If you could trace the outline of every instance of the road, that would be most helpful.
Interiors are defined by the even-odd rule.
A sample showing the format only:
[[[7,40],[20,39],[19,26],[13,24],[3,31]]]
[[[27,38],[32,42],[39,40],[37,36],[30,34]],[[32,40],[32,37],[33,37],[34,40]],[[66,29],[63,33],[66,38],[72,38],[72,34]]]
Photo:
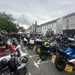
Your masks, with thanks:
[[[49,60],[45,61],[40,61],[39,56],[38,58],[38,54],[37,56],[33,51],[29,50],[28,51],[25,47],[25,50],[28,54],[29,59],[28,66],[28,75],[75,75],[75,73],[71,74],[70,73],[68,74],[64,72],[60,72],[56,69],[54,64]]]

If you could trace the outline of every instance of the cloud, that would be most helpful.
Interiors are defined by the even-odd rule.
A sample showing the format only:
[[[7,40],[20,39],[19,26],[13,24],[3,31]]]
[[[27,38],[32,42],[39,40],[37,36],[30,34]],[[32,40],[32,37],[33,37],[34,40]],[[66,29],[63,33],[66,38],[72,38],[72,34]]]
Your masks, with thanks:
[[[75,1],[73,0],[62,0],[61,2],[61,0],[57,3],[60,5],[67,5],[65,6],[69,5],[72,5]]]
[[[31,24],[29,19],[27,19],[25,15],[20,16],[18,19],[15,19],[19,22],[18,23],[30,25]]]
[[[39,24],[43,22],[47,22],[45,21],[51,20],[58,17],[62,16],[66,14],[68,14],[72,12],[75,12],[75,0],[0,0],[0,11],[4,11],[8,13],[13,15],[14,19],[15,17],[18,22],[19,23],[27,25],[31,25],[36,19],[38,21],[38,25]]]
[[[20,22],[19,26],[21,27],[25,27],[23,28],[28,29],[30,25],[22,24]]]

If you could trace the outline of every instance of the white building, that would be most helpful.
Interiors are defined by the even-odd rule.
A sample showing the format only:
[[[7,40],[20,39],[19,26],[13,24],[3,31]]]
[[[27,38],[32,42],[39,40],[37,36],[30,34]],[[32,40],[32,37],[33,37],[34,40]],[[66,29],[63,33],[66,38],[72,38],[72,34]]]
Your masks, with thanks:
[[[64,16],[60,18],[59,19],[57,23],[57,29],[56,27],[57,32],[58,32],[67,31],[65,32],[69,31],[67,32],[71,34],[74,33],[75,35],[75,13],[71,13],[71,14]]]
[[[44,23],[36,26],[36,27],[33,25],[31,26],[29,30],[30,32],[35,31],[35,27],[36,28],[36,32],[42,32],[40,33],[45,34],[48,29],[52,29],[55,33],[61,33],[66,30],[71,30],[69,31],[73,30],[71,31],[75,32],[75,13],[72,13],[70,14],[57,19]]]
[[[44,34],[48,31],[46,30],[52,29],[56,34],[56,30],[57,20],[58,19],[51,21],[41,24],[37,27],[37,32],[42,32],[40,33]]]
[[[55,33],[61,33],[65,30],[74,30],[75,32],[75,13],[73,13],[62,17],[55,20],[50,21],[39,25],[37,28],[37,32],[42,32],[44,35],[48,29],[52,29]]]
[[[73,13],[68,15],[64,17],[63,18],[63,23],[65,27],[62,29],[75,29],[75,13]]]

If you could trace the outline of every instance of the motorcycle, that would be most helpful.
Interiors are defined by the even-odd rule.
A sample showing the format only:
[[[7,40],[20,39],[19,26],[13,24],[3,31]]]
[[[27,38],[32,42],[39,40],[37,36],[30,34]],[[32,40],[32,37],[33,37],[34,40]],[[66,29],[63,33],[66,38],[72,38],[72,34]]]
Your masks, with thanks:
[[[27,54],[22,52],[21,47],[22,46],[18,45],[14,42],[13,43],[9,41],[7,42],[9,43],[5,44],[6,47],[1,46],[0,50],[3,50],[1,51],[0,52],[0,75],[9,75],[7,74],[12,75],[16,75],[14,74],[18,75],[22,75],[22,71],[23,73],[23,75],[26,75],[27,71],[26,65],[28,61]],[[2,44],[1,43],[1,45],[2,45]]]
[[[75,40],[73,43],[73,40],[67,44],[68,45],[61,48],[58,48],[57,52],[56,53],[56,57],[55,64],[56,68],[60,71],[71,72],[75,71]]]
[[[38,50],[42,45],[42,41],[43,43],[42,39],[36,39],[35,42],[34,50],[37,55],[39,51]],[[38,49],[37,50],[37,48],[38,48]]]
[[[13,54],[12,53],[9,57],[10,59],[8,61],[6,57],[1,60],[0,63],[0,75],[9,75],[7,74],[12,75],[26,75],[27,71],[26,64],[28,60],[27,57],[23,56],[21,57],[17,57],[17,55]]]
[[[37,47],[36,50],[36,52],[42,60],[45,60],[49,58],[51,59],[53,54],[55,53],[56,49],[55,45],[54,47],[53,44],[48,42],[44,42],[43,41],[41,42],[40,43]],[[45,45],[44,43],[45,43],[47,44]],[[52,44],[52,45],[51,46],[51,44]]]

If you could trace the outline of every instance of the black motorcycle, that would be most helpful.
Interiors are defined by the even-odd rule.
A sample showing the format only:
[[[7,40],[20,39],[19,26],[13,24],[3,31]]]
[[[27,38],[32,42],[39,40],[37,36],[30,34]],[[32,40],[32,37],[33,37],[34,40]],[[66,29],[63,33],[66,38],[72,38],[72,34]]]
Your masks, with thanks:
[[[27,73],[27,69],[26,64],[27,66],[28,58],[25,56],[20,57],[16,54],[18,53],[12,53],[12,54],[6,57],[1,60],[0,61],[0,75],[9,75],[7,74],[12,75],[26,75]],[[7,59],[8,58],[10,59]]]
[[[36,48],[36,52],[42,60],[45,60],[50,58],[51,59],[53,54],[55,54],[56,50],[56,46],[54,45],[50,45],[50,43],[48,41],[47,44],[45,44],[47,45],[43,44],[47,42],[42,42],[44,41],[40,42],[39,42]]]
[[[59,44],[59,46],[56,53],[56,57],[55,64],[56,68],[60,71],[72,72],[75,71],[75,41],[69,39],[67,42],[67,44],[63,43],[61,47]]]

